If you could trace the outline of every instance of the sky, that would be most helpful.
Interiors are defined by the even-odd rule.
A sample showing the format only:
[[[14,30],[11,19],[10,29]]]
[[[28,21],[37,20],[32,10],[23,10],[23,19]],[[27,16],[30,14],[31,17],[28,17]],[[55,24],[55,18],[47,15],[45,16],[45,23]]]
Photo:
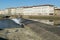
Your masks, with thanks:
[[[46,4],[50,4],[54,5],[58,7],[60,7],[60,0],[0,0],[0,10],[7,8],[14,7],[27,6],[39,5]]]

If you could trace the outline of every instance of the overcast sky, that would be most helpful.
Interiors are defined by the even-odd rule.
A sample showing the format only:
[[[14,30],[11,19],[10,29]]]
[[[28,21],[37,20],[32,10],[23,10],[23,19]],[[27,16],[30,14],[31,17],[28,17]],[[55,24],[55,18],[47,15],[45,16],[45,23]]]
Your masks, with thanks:
[[[60,0],[0,0],[0,9],[3,9],[11,7],[15,7],[26,6],[38,5],[45,4],[52,4],[58,7],[60,7]]]

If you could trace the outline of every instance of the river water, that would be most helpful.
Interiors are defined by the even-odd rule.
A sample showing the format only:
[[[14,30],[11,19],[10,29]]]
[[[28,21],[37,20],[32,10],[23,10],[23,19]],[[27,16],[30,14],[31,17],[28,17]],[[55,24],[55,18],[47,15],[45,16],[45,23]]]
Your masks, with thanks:
[[[1,19],[0,22],[0,29],[9,28],[17,28],[21,27],[21,23],[22,24],[20,21],[22,20],[16,18],[14,19]]]
[[[21,27],[19,26],[23,23],[21,23],[21,19],[17,18],[13,19],[1,19],[0,22],[0,29],[3,28],[1,29],[6,28],[10,28]],[[37,21],[42,23],[51,25],[55,26],[60,27],[60,20],[56,20],[48,19],[29,19],[32,20]]]
[[[46,24],[55,26],[57,27],[47,28],[46,27],[47,30],[54,33],[55,34],[56,34],[60,36],[60,20],[56,20],[48,19],[29,19],[31,20],[40,22]],[[21,22],[21,19],[14,18],[16,19],[1,19],[0,22],[0,29],[11,28],[20,28],[21,26],[20,27]],[[29,24],[29,20],[27,20],[28,22]],[[25,20],[25,22],[26,22],[26,21]],[[30,20],[30,22],[31,22],[31,21]],[[45,27],[44,26],[44,28],[45,28]]]
[[[55,26],[60,27],[60,20],[56,20],[50,19],[30,19],[36,21],[37,21],[42,23],[51,25]]]

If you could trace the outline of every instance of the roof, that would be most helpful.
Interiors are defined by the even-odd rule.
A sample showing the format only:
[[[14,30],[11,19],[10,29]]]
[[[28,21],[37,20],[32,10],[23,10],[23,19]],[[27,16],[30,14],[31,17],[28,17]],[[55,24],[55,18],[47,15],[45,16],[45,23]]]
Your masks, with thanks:
[[[22,8],[30,8],[34,7],[45,6],[53,6],[55,5],[47,4],[43,4],[45,5],[41,5],[31,6],[25,6]]]
[[[5,8],[8,9],[16,9],[16,7],[11,7],[9,8]]]
[[[60,10],[60,8],[55,8],[56,10]]]
[[[45,6],[55,6],[50,4],[49,4],[45,4],[43,5],[39,5],[31,6],[27,6],[15,7],[18,8],[30,8],[34,7]]]
[[[41,5],[36,5],[39,6],[53,6],[55,5],[48,4],[45,4]]]

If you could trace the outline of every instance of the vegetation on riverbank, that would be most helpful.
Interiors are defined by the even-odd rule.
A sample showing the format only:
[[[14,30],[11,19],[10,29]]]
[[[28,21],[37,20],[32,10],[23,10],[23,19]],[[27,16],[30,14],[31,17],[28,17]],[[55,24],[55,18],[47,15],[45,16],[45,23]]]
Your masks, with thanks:
[[[60,16],[34,16],[22,15],[23,18],[30,19],[60,19]],[[14,18],[15,16],[15,18],[20,16],[14,15],[10,17]],[[0,15],[0,19],[2,19],[4,16],[5,15]]]
[[[0,19],[2,19],[4,15],[0,15]]]
[[[60,16],[29,16],[29,18],[34,19],[60,19]]]

